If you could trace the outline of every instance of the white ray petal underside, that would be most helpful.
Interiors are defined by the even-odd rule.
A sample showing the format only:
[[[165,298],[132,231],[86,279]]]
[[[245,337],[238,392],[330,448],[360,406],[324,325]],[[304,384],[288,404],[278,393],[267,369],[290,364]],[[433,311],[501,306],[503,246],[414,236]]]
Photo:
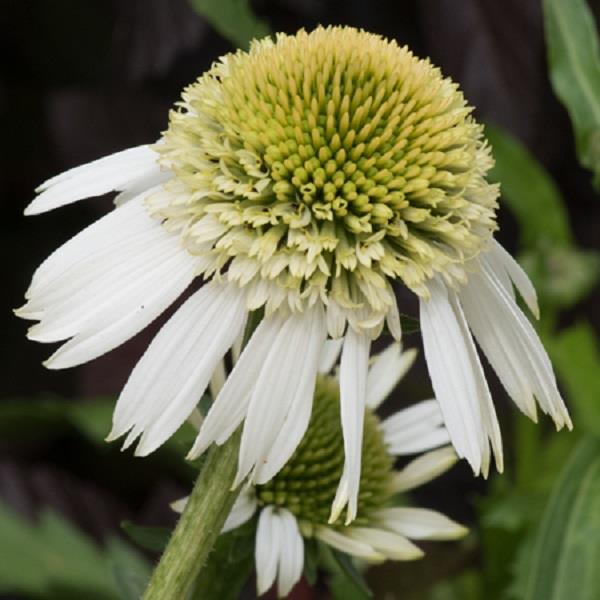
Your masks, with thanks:
[[[26,215],[39,214],[89,197],[98,196],[114,190],[122,190],[141,178],[154,175],[161,170],[157,161],[158,155],[147,145],[142,145],[109,155],[84,165],[76,167],[50,179],[37,188],[38,195],[28,206],[25,210]]]
[[[412,365],[418,352],[414,349],[410,349],[403,353],[402,346],[398,343],[393,343],[380,353],[375,356],[369,369],[367,379],[367,406],[372,410],[376,410],[380,405],[390,394]]]
[[[348,506],[346,524],[350,523],[356,516],[358,505],[358,494],[360,481],[364,417],[366,402],[366,393],[370,340],[367,336],[356,333],[353,328],[349,328],[345,336],[341,359],[339,379],[340,383],[340,405],[345,457],[343,472],[332,507],[330,522],[334,522],[346,505]]]
[[[258,470],[253,475],[253,479],[264,483],[282,467],[294,451],[306,429],[311,410],[318,363],[325,337],[323,307],[319,304],[303,313],[291,315],[285,319],[270,349],[252,391],[242,434],[238,472],[234,485],[239,484],[256,466]],[[296,403],[296,416],[302,418],[294,422],[285,418]],[[276,444],[282,430],[288,436],[287,440],[281,436]],[[274,448],[281,454],[276,454]]]
[[[193,459],[203,453],[212,443],[223,444],[241,423],[245,417],[252,390],[254,385],[271,347],[283,323],[283,318],[278,314],[263,319],[254,332],[240,356],[219,394],[211,406],[203,423],[198,436],[188,456]]]
[[[110,435],[111,440],[131,430],[124,445],[128,445],[141,435],[136,454],[145,455],[153,451],[178,429],[194,408],[207,386],[215,367],[233,343],[245,321],[245,309],[242,293],[235,287],[208,283],[187,300],[160,330],[134,369],[119,398],[113,419],[113,430]]]

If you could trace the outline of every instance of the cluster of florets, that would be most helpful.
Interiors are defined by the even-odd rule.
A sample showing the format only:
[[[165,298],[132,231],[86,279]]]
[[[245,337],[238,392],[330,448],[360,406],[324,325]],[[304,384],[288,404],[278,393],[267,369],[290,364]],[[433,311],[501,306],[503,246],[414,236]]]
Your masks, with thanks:
[[[185,91],[160,144],[161,164],[176,174],[169,185],[150,200],[151,211],[171,229],[180,231],[187,250],[205,257],[201,272],[207,277],[222,273],[241,286],[247,286],[249,309],[266,305],[268,312],[286,304],[291,310],[299,310],[318,299],[338,306],[342,311],[359,313],[366,326],[379,323],[394,303],[390,282],[398,279],[420,296],[427,296],[427,280],[439,272],[450,282],[464,279],[463,262],[481,252],[495,228],[497,188],[484,180],[492,161],[481,131],[457,86],[427,61],[418,59],[406,48],[372,34],[347,28],[319,28],[314,31],[255,42],[249,51],[226,55]]]

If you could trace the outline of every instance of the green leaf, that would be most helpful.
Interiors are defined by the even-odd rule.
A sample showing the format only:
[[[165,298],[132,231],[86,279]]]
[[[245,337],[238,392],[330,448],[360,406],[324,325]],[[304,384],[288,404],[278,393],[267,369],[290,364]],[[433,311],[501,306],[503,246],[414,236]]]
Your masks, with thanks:
[[[545,511],[535,544],[528,575],[521,598],[527,600],[597,600],[600,584],[600,570],[598,566],[600,559],[600,440],[591,437],[582,441],[564,469],[554,488],[548,505]]]
[[[550,77],[555,93],[569,112],[575,132],[578,153],[580,162],[594,173],[594,186],[600,188],[600,49],[596,27],[592,13],[585,0],[543,0],[545,31]]]
[[[254,545],[256,526],[256,518],[247,523],[219,537],[199,577],[191,600],[237,600],[244,585],[251,575],[254,565]]]
[[[319,550],[320,564],[333,575],[330,581],[330,588],[334,598],[341,600],[363,600],[374,597],[361,573],[358,570],[350,557],[343,553],[323,543],[319,543]]]
[[[574,305],[592,291],[598,281],[600,274],[600,255],[595,251],[584,251],[576,248],[546,243],[533,250],[526,251],[520,256],[520,261],[532,280],[538,293],[541,303],[564,309]]]
[[[103,549],[60,516],[51,512],[43,512],[36,523],[28,522],[0,503],[0,593],[16,593],[36,598],[65,600],[85,598],[111,600],[124,598],[112,575],[115,558],[116,541]],[[118,564],[135,564],[138,572],[149,569],[139,556],[125,544],[118,542]]]
[[[111,428],[113,410],[115,402],[113,398],[102,398],[75,400],[52,397],[52,398],[3,400],[0,404],[0,433],[3,439],[22,439],[30,436],[36,439],[44,435],[54,435],[62,433],[70,426],[94,444],[105,444],[105,439]],[[188,423],[184,423],[180,429],[163,446],[182,455],[193,443],[196,433]]]
[[[150,565],[135,551],[122,541],[116,538],[111,538],[106,545],[106,550],[114,581],[120,595],[123,600],[139,600],[142,596],[145,589],[150,578],[151,572]]]
[[[559,189],[543,167],[516,138],[504,131],[488,124],[486,128],[486,136],[491,144],[496,164],[490,174],[491,179],[501,184],[502,197],[519,222],[523,246],[528,247],[537,246],[542,238],[553,244],[565,245],[571,243],[571,233],[569,227],[567,212]]]
[[[172,532],[167,528],[161,527],[154,527],[140,526],[128,521],[122,521],[121,527],[133,542],[145,549],[158,552],[162,551],[165,547]]]
[[[532,280],[538,292],[540,303],[546,307],[566,308],[573,305],[591,291],[600,276],[600,257],[597,252],[581,250],[575,247],[570,229],[565,202],[557,186],[544,168],[518,140],[504,131],[493,126],[486,125],[486,134],[492,146],[496,164],[490,175],[491,179],[501,183],[502,198],[517,219],[521,233],[521,244],[525,250],[521,256],[520,261]]]
[[[190,0],[193,8],[207,20],[216,30],[233,44],[243,49],[247,49],[251,40],[263,38],[270,34],[270,28],[265,22],[255,16],[250,7],[248,0]]]
[[[582,322],[562,332],[557,336],[549,340],[548,347],[551,356],[560,378],[567,390],[567,395],[574,410],[574,419],[576,426],[600,435],[600,362],[600,349],[595,333],[589,324]]]
[[[483,587],[480,573],[474,570],[467,570],[459,576],[451,580],[436,584],[426,596],[426,600],[479,600],[489,597],[483,594]]]

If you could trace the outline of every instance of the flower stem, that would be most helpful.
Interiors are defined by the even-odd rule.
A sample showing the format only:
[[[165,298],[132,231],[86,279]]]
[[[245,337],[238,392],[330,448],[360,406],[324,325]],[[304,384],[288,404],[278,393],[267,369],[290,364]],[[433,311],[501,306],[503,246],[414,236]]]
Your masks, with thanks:
[[[236,472],[240,438],[239,430],[222,446],[213,446],[209,451],[205,462],[184,510],[157,567],[154,571],[142,600],[181,600],[187,598],[220,532],[240,490],[230,491]]]

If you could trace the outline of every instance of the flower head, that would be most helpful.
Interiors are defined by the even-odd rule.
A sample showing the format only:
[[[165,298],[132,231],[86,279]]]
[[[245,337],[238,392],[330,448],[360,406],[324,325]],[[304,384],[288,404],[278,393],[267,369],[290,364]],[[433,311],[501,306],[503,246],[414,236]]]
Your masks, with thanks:
[[[398,505],[397,493],[408,491],[438,476],[455,463],[457,457],[451,447],[445,445],[449,438],[436,400],[427,400],[400,411],[381,421],[375,414],[376,409],[401,376],[398,372],[380,371],[391,352],[397,353],[400,348],[395,344],[374,359],[370,372],[369,403],[365,410],[361,473],[356,518],[351,525],[344,524],[338,510],[331,511],[344,465],[344,442],[339,420],[339,383],[336,375],[322,374],[317,381],[312,415],[306,432],[294,453],[282,469],[267,483],[244,486],[225,524],[223,532],[234,529],[258,514],[255,547],[258,594],[265,593],[276,581],[279,596],[286,596],[301,576],[304,562],[304,540],[312,538],[366,562],[375,563],[391,560],[413,560],[423,557],[423,551],[410,540],[455,540],[467,533],[465,528],[433,510]],[[426,452],[413,459],[401,470],[395,470],[394,461],[397,456],[412,455]],[[414,350],[402,354],[407,368],[414,357]],[[184,509],[186,498],[173,504],[176,510]]]
[[[495,227],[497,186],[487,183],[484,176],[492,164],[490,151],[458,87],[427,61],[418,59],[406,48],[363,31],[339,27],[254,42],[249,51],[225,56],[183,93],[183,100],[171,114],[169,127],[159,145],[160,163],[176,175],[160,194],[149,200],[151,210],[171,231],[180,231],[187,250],[204,256],[203,272],[209,275],[226,269],[228,280],[248,289],[249,309],[266,304],[269,312],[283,305],[298,311],[320,298],[351,319],[355,328],[376,327],[396,303],[389,282],[398,279],[419,295],[429,296],[426,282],[440,272],[449,281],[465,279],[462,264],[483,250]],[[336,338],[344,328],[332,316],[329,333]]]
[[[348,505],[348,520],[357,515],[370,344],[386,325],[397,340],[402,329],[392,284],[404,284],[419,296],[425,356],[448,431],[459,456],[467,459],[476,473],[488,471],[492,452],[502,469],[501,433],[471,331],[514,402],[533,419],[538,405],[561,427],[570,424],[546,351],[516,302],[514,286],[537,315],[536,293],[525,273],[492,238],[498,189],[484,179],[491,164],[490,151],[457,86],[425,60],[378,36],[346,27],[329,27],[255,42],[249,51],[226,55],[186,91],[159,143],[127,150],[61,174],[44,183],[25,213],[36,214],[90,196],[118,189],[117,208],[58,249],[36,271],[19,316],[40,321],[29,330],[29,338],[43,342],[67,340],[46,363],[52,369],[84,363],[120,345],[156,318],[200,275],[205,282],[164,325],[134,369],[117,403],[110,440],[126,435],[125,447],[137,441],[137,454],[149,454],[173,434],[195,408],[219,362],[242,335],[248,313],[264,306],[264,316],[215,400],[190,454],[195,457],[213,443],[222,444],[243,423],[238,478],[262,485],[279,473],[302,439],[310,420],[314,387],[327,337],[340,340],[340,408],[345,458],[335,506]],[[401,368],[397,355],[388,368]]]

